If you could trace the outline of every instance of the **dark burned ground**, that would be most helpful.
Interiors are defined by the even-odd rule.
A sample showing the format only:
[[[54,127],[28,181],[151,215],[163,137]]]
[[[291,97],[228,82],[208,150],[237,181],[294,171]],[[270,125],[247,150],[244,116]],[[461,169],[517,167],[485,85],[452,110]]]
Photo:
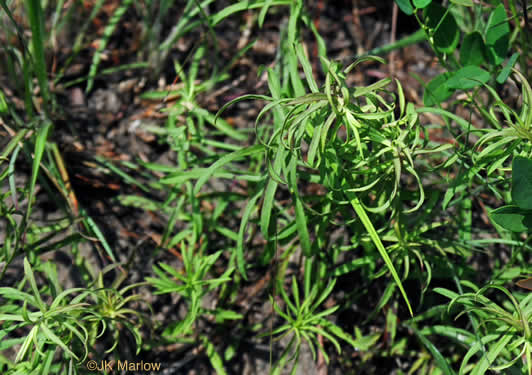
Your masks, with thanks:
[[[194,51],[199,39],[214,43],[205,27],[179,40],[169,56],[158,65],[145,69],[126,70],[98,77],[90,94],[84,95],[85,83],[66,88],[60,84],[53,88],[63,111],[56,116],[54,134],[57,138],[79,202],[97,222],[120,261],[129,262],[127,283],[142,281],[150,272],[153,263],[164,261],[177,267],[180,263],[179,257],[157,246],[168,216],[162,213],[144,211],[120,205],[117,199],[122,194],[146,194],[137,187],[126,183],[117,176],[95,167],[96,155],[112,161],[148,161],[175,166],[175,152],[137,124],[153,124],[164,126],[165,116],[161,109],[171,104],[140,99],[140,94],[151,89],[169,89],[175,79],[174,60],[185,62]],[[260,30],[250,13],[239,13],[215,27],[218,49],[210,48],[210,55],[204,61],[202,74],[206,77],[215,63],[222,67],[230,63],[238,48],[257,38],[255,46],[231,66],[229,72],[231,77],[200,97],[200,104],[214,113],[226,102],[245,93],[268,94],[265,74],[259,74],[259,67],[275,63],[279,42],[280,29],[287,24],[287,9],[275,9]],[[309,1],[308,7],[327,45],[329,57],[338,59],[347,64],[354,60],[356,54],[387,44],[391,38],[392,2],[354,1],[329,1],[320,9],[321,2]],[[233,308],[246,316],[241,323],[219,327],[208,321],[200,321],[200,326],[218,347],[229,339],[239,341],[238,352],[225,368],[232,374],[266,374],[270,357],[270,342],[268,337],[261,339],[252,338],[247,327],[260,322],[266,327],[276,322],[268,300],[271,289],[269,268],[252,269]],[[402,82],[408,100],[420,105],[422,101],[422,87],[412,74],[416,74],[426,81],[438,73],[438,67],[428,47],[422,44],[398,50],[389,65],[364,64],[349,77],[353,85],[367,85],[392,73]],[[327,369],[314,364],[307,349],[303,354],[299,374],[392,374],[399,369],[407,370],[412,366],[411,358],[387,359],[377,355],[366,361],[363,354],[346,346],[341,356],[336,355],[333,347],[325,342],[331,361]],[[206,355],[194,345],[173,344],[142,352],[136,357],[148,361],[160,361],[165,369],[162,374],[213,374]],[[138,36],[140,16],[131,8],[126,14],[107,48],[107,59],[101,63],[100,70],[151,58],[141,51]],[[182,317],[183,307],[178,298],[168,295],[156,296],[143,289],[144,300],[152,306],[155,321],[161,325],[144,331],[147,340],[154,339],[165,325]],[[365,288],[371,289],[367,300],[377,302],[386,284],[377,282],[370,285],[361,281],[354,272],[341,279],[329,303]],[[236,127],[251,127],[263,103],[247,101],[233,107],[223,115]],[[368,305],[342,306],[336,322],[349,332],[353,326],[361,326],[375,306]],[[72,80],[87,75],[93,50],[88,45],[74,60],[69,69],[68,79]],[[72,259],[66,251],[52,254],[62,273],[65,285],[79,285],[76,275],[69,272]],[[38,197],[37,212],[45,221],[62,215],[55,212],[56,206],[43,191]],[[60,67],[68,58],[75,33],[62,36],[59,48],[53,52],[53,61]],[[417,30],[412,20],[399,13],[396,38],[400,38]],[[101,268],[110,263],[95,246],[87,246],[86,251],[91,262]],[[181,16],[182,8],[178,4],[171,9],[162,30],[163,36],[169,32],[173,22]],[[134,358],[134,340],[126,335],[118,348],[125,358]],[[305,36],[312,63],[319,67],[314,40],[310,34]],[[385,323],[383,313],[372,322],[374,331],[381,330]],[[227,191],[235,188],[230,181],[217,183],[216,189]],[[95,39],[101,36],[102,27],[94,23],[91,31]],[[378,352],[387,349],[387,342],[381,338],[374,350]],[[238,218],[223,218],[231,225],[238,231]],[[273,344],[273,357],[280,353],[282,342]],[[142,171],[129,170],[130,174],[143,181]],[[217,0],[214,8],[221,9],[230,2]],[[419,292],[419,285],[412,285],[409,292],[414,296]],[[399,316],[406,320],[408,314],[400,307]],[[152,315],[144,303],[136,307]],[[20,171],[29,171],[30,166],[21,166]],[[100,20],[104,26],[107,19],[103,14]]]

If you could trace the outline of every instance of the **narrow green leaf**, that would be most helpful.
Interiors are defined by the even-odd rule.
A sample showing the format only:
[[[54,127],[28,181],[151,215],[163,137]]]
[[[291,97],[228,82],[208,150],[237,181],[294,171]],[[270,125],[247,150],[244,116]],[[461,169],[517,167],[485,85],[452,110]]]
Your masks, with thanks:
[[[39,329],[39,325],[34,325],[31,330],[26,337],[26,339],[22,345],[17,353],[15,360],[15,363],[18,363],[23,360],[32,342],[37,334]]]
[[[274,203],[275,193],[278,186],[278,182],[273,178],[269,178],[264,195],[264,198],[261,210],[260,223],[261,231],[267,240],[269,237],[269,228],[271,220]],[[273,168],[275,173],[278,175],[281,171],[281,167],[285,153],[284,148],[279,147],[276,151]]]
[[[46,121],[41,127],[38,131],[35,144],[34,151],[34,157],[32,167],[32,171],[30,183],[30,187],[28,195],[30,198],[28,202],[28,206],[26,214],[26,222],[28,222],[31,214],[32,206],[32,201],[34,197],[35,191],[35,187],[42,158],[49,132],[52,127],[52,123],[50,121]]]
[[[99,43],[96,51],[93,56],[86,87],[86,92],[88,92],[92,89],[97,72],[102,56],[102,54],[108,43],[112,34],[116,28],[120,20],[133,1],[134,0],[125,0],[120,2],[118,7],[115,11],[105,27],[103,35]]]
[[[30,294],[11,287],[0,287],[0,295],[7,299],[16,299],[14,300],[24,301],[38,308],[39,308],[39,305],[36,299]]]
[[[312,93],[318,93],[319,91],[318,87],[315,81],[313,76],[312,67],[303,49],[303,44],[297,43],[295,47],[296,54],[303,68],[304,74],[310,89],[311,89]]]
[[[488,369],[493,365],[497,357],[499,356],[500,352],[504,350],[512,339],[512,334],[507,334],[502,336],[502,337],[495,345],[491,346],[488,352],[482,356],[481,360],[476,364],[470,375],[481,375],[485,374]]]
[[[519,52],[515,52],[510,58],[506,65],[503,68],[499,74],[496,79],[499,84],[503,84],[506,81],[510,74],[519,56]]]
[[[44,53],[44,17],[41,5],[41,1],[37,0],[26,0],[26,8],[28,13],[32,34],[33,61],[37,76],[45,108],[49,105],[50,100],[46,65],[46,61]]]
[[[8,160],[8,155],[16,148],[18,144],[27,134],[30,130],[28,129],[22,129],[17,132],[15,136],[12,137],[7,145],[5,146],[0,155],[0,166],[7,158]]]
[[[300,244],[304,254],[307,257],[312,255],[311,250],[310,236],[308,231],[307,220],[302,200],[299,194],[297,183],[297,165],[296,167],[297,160],[294,156],[290,162],[289,169],[289,185],[294,201],[294,205],[296,217],[296,223],[300,240]]]
[[[32,270],[28,260],[27,257],[24,257],[24,273],[26,278],[29,282],[34,295],[35,299],[37,302],[41,311],[44,312],[45,310],[45,305],[41,298],[39,290]]]
[[[56,350],[56,348],[50,348],[46,353],[45,359],[44,360],[42,369],[40,373],[42,375],[47,375],[52,372],[51,371],[51,367]]]
[[[18,203],[16,184],[15,177],[15,165],[18,155],[18,154],[22,148],[21,145],[17,145],[17,146],[13,152],[8,168],[9,183],[12,201],[13,201],[13,205],[17,210],[19,206]]]
[[[5,98],[3,91],[0,88],[0,114],[6,114],[8,111],[8,105]]]
[[[245,11],[258,8],[263,8],[266,3],[270,4],[270,6],[285,5],[290,5],[294,0],[270,0],[254,2],[250,2],[249,0],[243,0],[229,6],[225,7],[220,11],[209,18],[211,18],[212,25],[215,26],[229,16],[233,14],[241,11]]]
[[[368,256],[361,258],[352,260],[352,261],[342,264],[338,266],[334,269],[333,274],[335,277],[352,272],[366,265],[372,264],[372,259]]]
[[[416,335],[433,356],[438,367],[442,371],[444,375],[455,375],[455,373],[452,369],[449,364],[438,349],[422,334],[412,325],[408,326],[413,330]]]
[[[366,212],[355,193],[345,190],[345,193],[355,211],[363,224],[384,261],[400,291],[406,303],[411,316],[413,316],[413,311],[406,292],[394,266],[380,238]]]
[[[228,122],[221,118],[217,117],[206,110],[202,108],[198,107],[194,107],[193,112],[198,116],[202,118],[216,128],[229,137],[239,141],[247,140],[248,136],[245,132],[241,132],[234,129]]]
[[[75,353],[71,351],[67,345],[54,333],[50,330],[46,324],[42,323],[41,325],[40,323],[40,328],[46,338],[55,344],[61,347],[64,351],[77,360],[79,360],[79,358]]]
[[[226,155],[225,155],[210,166],[201,176],[196,183],[193,192],[196,196],[198,194],[201,188],[208,180],[216,170],[233,161],[241,158],[253,155],[264,151],[264,145],[254,145],[249,147],[243,148],[239,150]]]
[[[261,27],[262,28],[265,18],[269,9],[273,2],[273,0],[266,0],[259,14],[258,23],[260,28]]]
[[[227,374],[224,368],[223,363],[223,362],[220,356],[216,351],[213,344],[210,342],[206,336],[202,336],[202,341],[205,347],[205,351],[213,367],[218,375],[225,375]]]
[[[472,7],[474,5],[473,0],[451,0],[451,3],[458,5],[469,7]]]
[[[236,247],[237,255],[236,257],[237,261],[237,266],[239,271],[245,280],[247,280],[246,268],[246,264],[244,254],[244,240],[245,230],[249,221],[250,216],[253,211],[256,207],[256,203],[261,196],[262,198],[263,190],[261,189],[254,197],[250,199],[244,210],[241,221],[237,241],[237,249]]]
[[[104,249],[114,263],[116,259],[112,250],[105,237],[94,220],[83,211],[82,210],[82,214],[86,216],[83,221],[87,229],[91,231],[98,239],[102,245]]]

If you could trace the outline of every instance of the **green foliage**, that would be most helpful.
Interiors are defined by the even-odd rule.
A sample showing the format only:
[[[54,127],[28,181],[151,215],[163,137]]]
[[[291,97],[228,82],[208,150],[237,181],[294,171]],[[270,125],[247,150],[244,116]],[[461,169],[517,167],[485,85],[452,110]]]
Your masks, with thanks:
[[[464,66],[475,66],[477,67],[485,63],[485,53],[486,47],[482,35],[478,31],[474,31],[465,35],[462,44],[460,51],[460,63]]]
[[[24,338],[13,338],[2,341],[2,350],[21,344],[10,372],[14,374],[23,369],[32,373],[49,374],[52,359],[60,353],[56,367],[64,369],[78,368],[86,359],[92,345],[109,330],[113,336],[113,342],[107,352],[115,351],[119,341],[120,325],[124,325],[134,336],[140,352],[142,342],[138,324],[143,318],[139,312],[127,307],[132,302],[140,300],[140,295],[126,295],[126,293],[139,285],[132,284],[119,291],[115,289],[120,283],[119,278],[112,288],[103,288],[103,272],[99,274],[96,288],[74,288],[62,290],[54,265],[47,263],[41,265],[43,272],[48,278],[48,287],[39,287],[33,270],[27,258],[24,258],[24,278],[19,288],[5,287],[0,288],[0,295],[5,301],[0,311],[0,337],[4,338],[12,336],[18,330],[23,329],[30,330]],[[23,290],[28,286],[29,292]],[[136,323],[133,318],[138,318]]]
[[[504,83],[517,58],[516,54],[503,69],[502,64],[505,60],[511,48],[511,31],[505,7],[501,1],[495,8],[476,5],[469,1],[451,1],[448,7],[429,1],[396,1],[402,11],[409,15],[414,15],[427,35],[428,40],[448,72],[437,76],[427,84],[424,97],[424,105],[430,106],[445,102],[456,90],[468,90],[476,87],[481,83],[486,83],[495,71],[500,71],[498,83]],[[473,18],[466,9],[474,6],[477,16]],[[453,53],[459,47],[459,61],[454,58]],[[508,73],[502,75],[502,69]],[[418,14],[418,10],[422,11],[422,15]],[[469,79],[464,81],[465,76]],[[485,67],[487,71],[480,68]]]
[[[104,31],[103,37],[99,42],[97,50],[93,56],[92,62],[89,73],[88,78],[86,90],[88,93],[92,88],[94,83],[94,79],[96,75],[98,67],[102,57],[102,53],[105,49],[113,32],[114,32],[118,23],[131,4],[133,0],[124,0],[120,5],[115,11]]]
[[[423,108],[408,101],[400,81],[382,77],[366,85],[353,86],[353,74],[386,61],[372,54],[358,57],[349,67],[331,59],[312,12],[302,0],[235,1],[222,8],[214,0],[140,3],[125,0],[108,9],[99,0],[79,26],[71,20],[84,3],[71,6],[28,0],[24,2],[31,37],[12,10],[18,4],[1,1],[3,31],[18,44],[1,46],[6,66],[0,89],[0,125],[10,135],[0,150],[0,212],[3,243],[0,252],[0,334],[0,372],[8,374],[81,374],[84,360],[94,357],[116,358],[122,355],[121,343],[129,340],[137,356],[175,345],[203,357],[218,374],[228,374],[248,343],[270,345],[272,374],[295,373],[307,347],[315,359],[333,360],[346,371],[366,371],[366,364],[410,363],[409,374],[531,374],[532,295],[509,291],[508,283],[530,274],[530,247],[524,233],[532,227],[532,95],[527,62],[530,57],[523,10],[515,1],[429,0],[395,0],[400,10],[418,20],[419,31],[391,45],[377,47],[380,54],[426,39],[440,63],[437,75],[424,85]],[[164,75],[171,56],[176,80],[169,90],[149,88],[139,98],[159,102],[164,121],[135,120],[136,127],[153,134],[168,157],[158,162],[137,154],[125,163],[94,155],[91,160],[135,189],[111,202],[144,211],[157,219],[150,229],[151,247],[141,277],[132,282],[131,260],[108,239],[101,225],[77,199],[68,176],[72,168],[62,156],[58,142],[67,127],[60,107],[62,90],[85,81],[89,92],[103,75],[140,68],[155,67],[135,74],[148,79]],[[235,66],[255,45],[249,42],[222,64],[222,42],[217,39],[224,19],[244,13],[253,39],[267,21],[281,16],[278,51],[273,65],[260,69],[270,93],[245,95],[229,101],[216,114],[212,99],[242,83],[234,77]],[[129,15],[142,18],[137,61],[107,69],[101,67],[113,38]],[[172,294],[176,301],[173,318],[159,322],[140,290],[148,285],[157,303]],[[222,117],[246,100],[262,101],[254,126]],[[58,251],[69,257],[68,270],[77,275],[75,287],[64,289],[56,268],[64,265],[42,260]],[[67,81],[70,65],[97,40],[84,76]],[[59,33],[77,34],[67,61],[55,60]],[[272,310],[251,324],[251,303],[266,307],[269,298]],[[59,216],[54,222],[43,218],[43,194]],[[505,90],[515,83],[521,90],[521,99],[507,98]],[[107,18],[97,39],[93,29],[103,9]],[[177,45],[186,38],[193,39],[185,58]],[[12,276],[18,266],[24,269],[21,282]],[[180,9],[178,20],[167,17],[177,5]],[[448,317],[459,309],[455,322]]]
[[[202,299],[206,294],[232,280],[230,276],[235,268],[229,268],[219,277],[212,279],[206,279],[211,268],[222,254],[221,250],[215,253],[207,256],[199,256],[193,252],[193,246],[186,246],[184,242],[181,245],[183,256],[184,273],[183,273],[163,263],[160,263],[160,268],[154,266],[154,272],[157,278],[146,278],[157,290],[155,294],[173,293],[177,293],[186,299],[188,306],[188,310],[186,318],[170,329],[166,331],[166,335],[170,337],[175,337],[191,333],[192,326],[201,314],[212,313],[216,316],[218,315],[222,318],[227,315],[225,311],[210,311],[202,308]],[[238,319],[240,315],[236,314],[229,319]]]
[[[498,65],[502,63],[506,57],[509,49],[510,27],[507,21],[507,17],[505,8],[503,4],[499,4],[490,14],[485,33],[486,45],[488,48],[488,56],[493,64]]]
[[[463,374],[472,368],[471,374],[478,375],[485,374],[488,370],[497,371],[505,371],[511,369],[518,372],[529,374],[532,370],[531,356],[532,352],[531,330],[532,316],[532,294],[516,296],[509,292],[506,288],[496,285],[489,285],[473,293],[465,293],[458,295],[446,289],[435,289],[435,291],[451,299],[448,308],[449,312],[457,304],[461,304],[470,315],[474,314],[479,321],[479,332],[469,345],[469,348],[461,363],[459,374]],[[500,290],[508,299],[502,306],[483,295],[490,289]],[[476,359],[474,366],[470,363]]]
[[[136,354],[138,355],[142,347],[142,339],[140,329],[147,319],[141,312],[131,307],[131,305],[137,302],[142,302],[144,298],[139,294],[131,294],[129,292],[144,284],[138,283],[131,284],[119,289],[126,276],[123,272],[116,277],[110,288],[106,288],[103,280],[104,274],[120,266],[118,264],[114,264],[99,272],[94,287],[94,293],[91,294],[95,303],[94,314],[94,323],[97,325],[102,324],[101,336],[107,329],[113,334],[113,343],[105,353],[113,352],[119,343],[121,331],[121,326],[125,326],[133,336],[137,346]]]
[[[281,369],[289,362],[293,362],[291,373],[295,373],[298,363],[302,341],[306,341],[310,348],[314,359],[316,359],[316,346],[327,362],[329,361],[327,353],[317,339],[317,334],[327,338],[335,347],[337,351],[341,354],[341,346],[337,339],[342,339],[356,348],[357,344],[352,338],[339,327],[324,319],[329,315],[333,314],[338,308],[337,306],[318,312],[318,308],[322,305],[333,290],[334,281],[321,290],[318,283],[314,284],[309,294],[301,298],[297,281],[293,277],[292,282],[292,292],[293,302],[288,296],[284,289],[281,289],[281,295],[286,307],[284,312],[277,302],[271,299],[272,304],[275,310],[284,320],[284,324],[267,334],[276,336],[275,341],[285,336],[290,337],[290,341],[274,366],[271,374],[280,374]]]
[[[6,301],[1,310],[0,319],[3,323],[0,332],[0,338],[20,328],[31,328],[23,341],[14,339],[3,348],[21,343],[15,359],[16,369],[23,367],[45,374],[43,367],[49,366],[50,357],[54,356],[57,350],[64,351],[63,360],[65,364],[83,362],[87,355],[91,320],[94,316],[91,310],[86,308],[90,305],[86,301],[89,295],[89,291],[84,291],[80,288],[65,290],[53,290],[53,301],[48,304],[44,302],[32,269],[26,257],[24,263],[24,281],[22,285],[29,284],[30,293],[12,287],[4,287],[0,288],[0,294]],[[57,279],[52,285],[58,285]],[[74,350],[73,345],[79,348]],[[70,296],[77,293],[75,297]]]
[[[528,231],[532,226],[532,163],[532,159],[520,157],[516,157],[513,161],[512,172],[512,188],[511,192],[512,200],[515,205],[507,205],[494,210],[490,214],[491,219],[497,224],[506,229],[516,232]]]
[[[425,88],[423,101],[426,106],[433,106],[442,102],[450,98],[453,94],[454,90],[448,86],[447,81],[452,77],[451,73],[446,72],[437,76],[429,82]]]
[[[452,13],[450,13],[448,9],[436,3],[432,3],[423,11],[423,19],[424,25],[427,29],[431,43],[436,51],[449,54],[455,50],[458,44],[460,36],[460,31]]]

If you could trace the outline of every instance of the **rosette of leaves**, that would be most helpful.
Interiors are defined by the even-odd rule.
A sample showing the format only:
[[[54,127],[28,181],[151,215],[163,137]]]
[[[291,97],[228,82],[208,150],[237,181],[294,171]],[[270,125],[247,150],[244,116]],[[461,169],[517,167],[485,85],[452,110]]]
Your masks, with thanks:
[[[287,98],[259,97],[271,101],[257,117],[256,124],[258,125],[265,113],[277,106],[282,106],[288,114],[282,123],[267,140],[260,140],[274,158],[279,147],[296,155],[299,163],[309,168],[320,171],[323,185],[332,190],[362,193],[381,189],[387,193],[378,200],[378,206],[373,206],[362,202],[363,207],[369,212],[382,212],[391,207],[400,190],[400,176],[405,172],[411,174],[418,183],[419,194],[417,203],[405,212],[412,212],[418,209],[424,200],[424,192],[419,176],[413,167],[416,154],[430,152],[435,150],[419,150],[424,143],[420,136],[420,129],[417,115],[412,105],[406,105],[401,85],[397,80],[398,95],[386,89],[393,82],[388,77],[366,87],[348,87],[346,77],[357,65],[366,61],[385,62],[381,58],[370,56],[359,59],[344,69],[340,64],[321,59],[327,70],[325,85],[320,90],[310,74],[306,75],[309,86],[313,92],[297,98]],[[399,119],[395,115],[397,97],[399,102]],[[304,56],[300,56],[302,65],[305,66]],[[226,105],[246,98],[242,97]],[[272,166],[270,171],[278,169]]]
[[[492,221],[505,229],[515,232],[522,232],[529,231],[532,227],[532,159],[519,156],[514,158],[512,165],[512,186],[511,195],[513,204],[504,206],[494,210],[489,215]]]
[[[97,337],[102,336],[106,330],[112,331],[113,338],[112,345],[104,352],[108,353],[113,352],[117,347],[120,341],[121,327],[127,328],[134,338],[136,343],[136,354],[140,352],[142,345],[142,340],[140,328],[147,318],[141,312],[130,305],[136,302],[145,302],[140,294],[130,294],[131,291],[146,283],[134,283],[121,288],[120,287],[125,280],[127,274],[123,271],[116,277],[110,288],[105,287],[103,278],[106,273],[119,267],[119,264],[113,264],[103,269],[98,275],[95,281],[93,297],[96,303],[94,311],[94,330],[101,326]]]
[[[340,306],[336,306],[320,311],[318,310],[333,290],[336,281],[331,282],[325,288],[321,288],[319,283],[315,284],[308,295],[301,296],[296,278],[292,277],[292,300],[284,289],[280,288],[281,295],[286,307],[283,312],[282,308],[271,296],[271,302],[275,310],[283,319],[283,324],[268,334],[274,336],[276,341],[286,336],[290,336],[290,340],[272,369],[272,375],[278,375],[288,363],[292,363],[291,375],[296,373],[302,342],[306,341],[312,353],[314,360],[316,360],[317,348],[321,353],[328,363],[329,357],[318,339],[318,335],[325,337],[333,344],[337,351],[341,354],[341,346],[337,339],[345,341],[354,347],[358,347],[358,343],[348,334],[325,318],[335,312]]]

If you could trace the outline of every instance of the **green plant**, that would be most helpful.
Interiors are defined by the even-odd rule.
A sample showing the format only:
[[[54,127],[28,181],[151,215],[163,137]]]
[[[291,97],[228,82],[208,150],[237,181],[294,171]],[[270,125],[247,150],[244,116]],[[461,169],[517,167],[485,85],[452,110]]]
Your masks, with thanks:
[[[28,259],[24,257],[24,279],[19,288],[5,287],[0,288],[0,294],[7,302],[2,307],[0,315],[1,326],[0,335],[3,340],[4,348],[21,343],[20,348],[10,370],[13,374],[23,371],[48,374],[57,351],[62,351],[60,366],[64,369],[84,361],[89,351],[89,343],[91,339],[91,320],[96,316],[89,307],[88,298],[91,292],[80,288],[69,289],[62,291],[56,278],[51,283],[52,287],[49,291],[53,300],[47,304],[38,285]],[[25,337],[6,340],[5,337],[22,328],[31,328]],[[23,291],[24,286],[29,284],[30,293]]]
[[[449,312],[457,303],[463,305],[465,311],[461,315],[466,312],[473,315],[478,319],[476,336],[469,334],[462,336],[462,342],[470,347],[464,356],[461,364],[459,374],[463,374],[471,371],[471,374],[478,375],[486,373],[488,369],[494,371],[502,371],[511,368],[518,373],[527,374],[532,373],[531,355],[532,351],[531,331],[532,315],[532,294],[519,295],[510,293],[506,288],[498,285],[488,285],[473,293],[458,294],[442,288],[436,288],[435,291],[451,299],[448,309]],[[502,306],[483,295],[490,289],[500,290],[508,299]],[[476,363],[472,364],[473,358],[478,358]]]
[[[516,28],[512,33],[509,20],[517,20],[522,14],[517,13],[516,1],[509,1],[512,17],[507,17],[507,10],[502,1],[495,1],[494,5],[488,4],[476,4],[472,1],[453,1],[446,7],[430,0],[413,1],[413,5],[409,0],[395,1],[404,13],[415,16],[422,30],[426,32],[427,38],[447,72],[440,74],[428,83],[425,89],[424,102],[426,106],[436,105],[448,99],[458,90],[469,90],[480,86],[496,76],[496,82],[501,84],[506,81],[520,54],[515,52],[503,66],[513,44],[519,41],[524,49],[521,55],[522,67],[526,70],[526,60],[529,50],[526,42],[527,34],[526,27],[521,27],[519,22],[514,22]],[[459,59],[453,54],[460,44]],[[518,34],[522,35],[520,39],[516,38]]]
[[[519,232],[528,231],[532,226],[532,214],[531,212],[532,206],[530,202],[530,194],[532,186],[530,184],[532,173],[532,159],[520,157],[515,157],[513,161],[512,170],[512,200],[515,205],[507,205],[491,211],[490,216],[493,222],[510,231]]]
[[[159,264],[160,268],[154,266],[154,271],[158,278],[146,278],[157,290],[156,294],[171,293],[177,293],[187,300],[188,308],[186,317],[181,321],[176,323],[175,327],[168,327],[166,335],[170,337],[175,337],[190,334],[193,324],[201,315],[213,313],[223,318],[224,311],[211,310],[203,308],[201,303],[203,298],[206,294],[214,289],[218,288],[225,283],[231,281],[230,275],[234,270],[234,268],[228,268],[220,277],[209,279],[207,277],[210,270],[222,253],[222,250],[210,255],[200,255],[204,251],[199,248],[199,253],[195,251],[193,246],[188,246],[182,241],[181,246],[183,258],[183,272],[180,271],[163,263]],[[238,319],[238,313],[232,317]]]
[[[314,284],[309,295],[301,296],[296,278],[292,278],[292,302],[284,289],[280,289],[281,295],[286,307],[285,312],[274,299],[270,299],[275,310],[284,321],[282,325],[268,334],[276,336],[275,340],[279,340],[285,336],[291,336],[290,340],[272,370],[272,374],[280,374],[281,369],[289,362],[293,362],[291,374],[295,374],[298,363],[302,341],[305,340],[311,349],[314,359],[316,359],[316,345],[328,363],[328,356],[324,349],[317,339],[318,334],[324,337],[334,344],[337,351],[341,354],[341,347],[337,339],[342,339],[357,348],[356,342],[339,327],[324,319],[329,315],[333,314],[340,306],[335,306],[319,312],[317,310],[325,301],[332,291],[335,283],[331,283],[321,290],[318,283]]]
[[[0,302],[0,373],[70,374],[83,372],[80,362],[87,356],[120,359],[129,353],[150,357],[166,356],[180,367],[209,366],[222,375],[240,368],[269,337],[273,373],[296,372],[306,351],[346,372],[377,373],[383,365],[399,374],[439,375],[499,373],[530,374],[530,297],[500,286],[530,273],[527,231],[530,227],[532,93],[530,82],[527,1],[395,0],[401,10],[417,19],[419,30],[397,42],[372,49],[378,55],[423,40],[428,41],[437,59],[439,74],[424,85],[424,108],[406,100],[418,87],[363,74],[386,61],[371,54],[346,67],[328,55],[329,30],[320,35],[319,15],[324,5],[347,17],[346,4],[281,0],[197,1],[1,2],[1,24],[0,131],[10,137],[0,145],[0,239]],[[89,143],[100,137],[128,156],[127,161],[86,153],[99,168],[124,180],[117,197],[103,197],[105,207],[149,215],[149,225],[125,217],[120,228],[109,222],[118,239],[104,235],[102,224],[109,210],[98,219],[78,199],[72,171],[79,166],[67,150],[80,125]],[[93,131],[95,119],[80,119],[67,103],[84,82],[87,97],[93,88],[115,90],[110,83],[133,77],[148,90],[135,86],[130,103],[108,128]],[[142,154],[112,136],[126,125],[131,139],[139,132]],[[267,68],[255,64],[265,61],[259,41],[264,36],[278,46]],[[63,290],[56,265],[80,276],[73,288]],[[169,294],[178,299],[168,316],[143,313],[143,308],[171,303]],[[459,305],[467,319],[449,320],[449,314]],[[231,57],[224,48],[235,41],[242,48]],[[355,27],[363,10],[354,5],[352,16]],[[521,89],[521,99],[505,94],[516,86]],[[136,291],[147,284],[153,287],[149,297]],[[246,90],[262,93],[228,100]],[[157,264],[137,273],[132,265]],[[260,79],[249,83],[249,73],[256,70]],[[13,277],[23,264],[24,280]],[[217,112],[220,99],[230,101]],[[255,115],[255,128],[246,121]],[[98,258],[86,253],[97,249]],[[124,242],[132,253],[124,254]]]
[[[94,314],[92,321],[94,331],[98,332],[98,336],[95,336],[90,345],[94,345],[97,339],[101,337],[106,331],[111,331],[113,338],[113,344],[104,352],[108,353],[113,352],[119,344],[120,335],[123,331],[121,327],[125,326],[135,339],[136,347],[136,355],[140,352],[142,345],[141,327],[147,322],[147,318],[139,311],[131,306],[132,303],[143,301],[141,294],[129,294],[129,292],[145,283],[134,283],[118,289],[128,275],[122,268],[112,284],[110,288],[106,288],[103,280],[104,274],[120,267],[118,264],[113,264],[100,271],[94,285],[89,289],[93,290],[92,296],[95,304],[93,308]]]
[[[231,275],[235,269],[230,267],[221,276],[214,278],[208,278],[209,273],[219,257],[222,255],[222,250],[210,255],[203,255],[204,248],[196,249],[184,241],[180,244],[183,260],[183,270],[178,270],[164,263],[160,263],[158,267],[154,267],[154,272],[157,277],[150,277],[146,280],[156,288],[156,294],[177,293],[185,299],[187,306],[186,316],[181,320],[170,324],[164,329],[163,337],[170,342],[183,340],[196,339],[203,343],[207,355],[218,374],[225,374],[222,360],[207,336],[199,334],[198,330],[194,329],[197,321],[207,316],[212,316],[218,324],[228,320],[240,320],[242,316],[232,311],[217,307],[213,308],[205,308],[202,303],[207,294],[231,281]]]
[[[318,254],[320,241],[311,244],[307,225],[316,219],[307,216],[304,202],[298,193],[298,178],[322,184],[331,192],[326,196],[329,201],[321,209],[326,217],[332,218],[337,211],[344,213],[343,205],[351,205],[392,275],[411,311],[403,286],[378,233],[367,213],[381,214],[389,211],[393,220],[400,220],[400,213],[408,214],[418,210],[424,200],[424,192],[421,180],[414,167],[414,158],[418,155],[445,151],[453,146],[445,145],[431,149],[426,148],[419,136],[418,117],[412,105],[406,105],[401,87],[398,83],[399,118],[395,118],[395,103],[388,104],[384,96],[390,93],[385,88],[392,81],[384,79],[368,87],[350,88],[345,85],[345,75],[364,60],[377,59],[369,57],[354,63],[344,70],[337,64],[322,60],[327,72],[325,85],[320,92],[309,70],[309,63],[300,50],[298,56],[306,74],[307,81],[312,93],[293,98],[280,98],[280,93],[272,90],[278,86],[276,74],[270,70],[270,87],[274,96],[270,97],[249,95],[236,99],[226,106],[245,99],[261,99],[270,101],[255,121],[257,126],[266,112],[278,106],[282,107],[285,116],[282,124],[276,126],[269,140],[258,140],[265,146],[269,160],[270,181],[266,187],[260,223],[263,235],[269,236],[274,193],[280,183],[287,184],[294,197],[296,215],[295,220],[304,256],[310,257]],[[404,171],[412,175],[418,183],[417,203],[410,207],[400,207],[404,204],[400,182]],[[323,220],[317,233],[325,233],[327,226],[334,220]],[[379,195],[371,200],[368,193],[377,190]],[[308,145],[306,157],[302,156],[303,144]],[[298,166],[308,168],[306,173],[298,173]],[[374,201],[377,205],[365,204],[362,199]],[[317,212],[316,207],[307,212]],[[345,136],[338,135],[345,129]],[[239,269],[243,271],[245,266],[240,265]]]

